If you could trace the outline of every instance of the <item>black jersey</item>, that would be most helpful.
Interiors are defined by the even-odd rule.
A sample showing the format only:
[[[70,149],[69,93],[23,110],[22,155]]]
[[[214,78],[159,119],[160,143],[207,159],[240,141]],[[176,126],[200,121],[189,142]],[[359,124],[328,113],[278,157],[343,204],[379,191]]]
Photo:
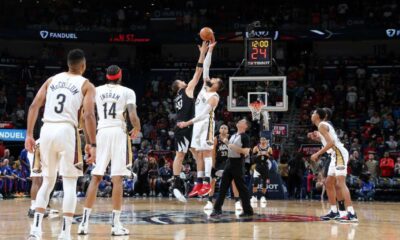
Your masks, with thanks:
[[[191,98],[187,96],[185,89],[180,89],[177,95],[174,100],[175,108],[177,115],[177,122],[186,121],[187,121],[191,120],[194,116],[194,98]]]
[[[217,139],[216,154],[216,161],[219,162],[225,162],[228,158],[228,146],[223,142],[222,141],[219,137],[217,137],[218,141]]]
[[[257,145],[258,150],[256,159],[256,163],[258,163],[265,164],[269,158],[270,154],[269,152],[270,148],[270,146],[268,145],[264,148],[261,147],[261,145]],[[258,155],[259,154],[261,155]]]

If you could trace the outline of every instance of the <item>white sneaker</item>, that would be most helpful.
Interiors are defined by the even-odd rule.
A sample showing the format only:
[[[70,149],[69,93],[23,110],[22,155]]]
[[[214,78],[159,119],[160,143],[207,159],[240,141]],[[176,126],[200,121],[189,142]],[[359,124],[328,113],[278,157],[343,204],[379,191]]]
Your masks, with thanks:
[[[113,236],[120,236],[129,235],[129,230],[125,228],[121,225],[116,226],[112,227],[111,234]]]
[[[235,204],[235,210],[238,211],[242,211],[243,209],[240,201],[236,201]]]
[[[66,232],[61,232],[58,237],[58,240],[72,240],[71,235],[69,234],[64,233]]]
[[[79,224],[78,231],[78,235],[87,235],[88,233],[88,228],[89,224],[88,223],[84,223],[83,221]]]
[[[262,204],[265,205],[267,204],[267,201],[265,197],[266,196],[262,196],[260,200],[261,205]]]
[[[41,236],[42,234],[38,232],[31,231],[30,235],[28,236],[27,240],[41,240],[42,238]]]
[[[251,207],[256,208],[258,203],[258,199],[254,196],[250,199],[250,203]]]
[[[204,210],[212,210],[213,209],[213,205],[211,201],[207,201],[207,203],[204,207]]]
[[[175,188],[174,190],[173,188],[173,193],[175,197],[176,198],[181,202],[182,202],[186,203],[187,201],[185,197],[179,190]]]

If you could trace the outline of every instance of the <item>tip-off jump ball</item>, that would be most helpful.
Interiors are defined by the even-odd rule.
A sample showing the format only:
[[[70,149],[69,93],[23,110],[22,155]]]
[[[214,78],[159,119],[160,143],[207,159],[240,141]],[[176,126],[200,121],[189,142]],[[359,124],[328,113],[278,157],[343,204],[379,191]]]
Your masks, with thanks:
[[[214,39],[214,33],[212,29],[208,27],[205,27],[200,30],[200,38],[204,41],[210,41]]]

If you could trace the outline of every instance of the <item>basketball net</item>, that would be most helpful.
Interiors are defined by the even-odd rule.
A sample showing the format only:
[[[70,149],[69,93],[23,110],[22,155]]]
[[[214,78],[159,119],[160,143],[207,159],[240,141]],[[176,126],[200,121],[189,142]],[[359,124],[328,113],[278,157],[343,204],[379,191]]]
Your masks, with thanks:
[[[261,118],[261,114],[263,118],[263,129],[269,131],[269,122],[270,116],[269,118],[269,113],[267,110],[263,110],[263,108],[265,105],[262,101],[258,100],[251,103],[250,103],[248,107],[250,108],[252,115],[252,120],[254,121],[258,120],[260,123]]]

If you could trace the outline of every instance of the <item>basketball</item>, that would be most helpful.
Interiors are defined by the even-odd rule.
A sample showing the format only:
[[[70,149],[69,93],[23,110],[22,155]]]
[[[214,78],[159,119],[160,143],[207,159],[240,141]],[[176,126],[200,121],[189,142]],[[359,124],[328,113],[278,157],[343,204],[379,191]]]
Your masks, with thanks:
[[[200,30],[200,36],[203,41],[210,41],[214,39],[214,33],[212,29],[208,27],[205,27]]]

